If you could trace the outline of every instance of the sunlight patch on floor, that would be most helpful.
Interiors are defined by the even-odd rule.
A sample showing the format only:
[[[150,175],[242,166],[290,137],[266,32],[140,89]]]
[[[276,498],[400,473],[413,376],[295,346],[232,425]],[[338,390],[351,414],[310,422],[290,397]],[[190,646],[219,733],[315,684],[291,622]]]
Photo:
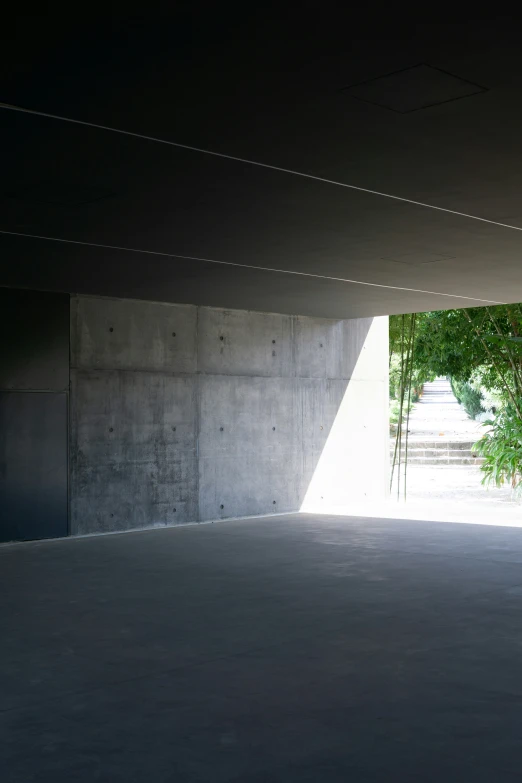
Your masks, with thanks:
[[[391,499],[387,501],[375,502],[370,501],[334,506],[308,507],[305,512],[330,515],[400,519],[436,522],[450,522],[511,527],[522,527],[522,504],[514,502],[500,507],[493,499],[489,505],[487,500],[476,503],[462,503],[447,501],[430,501],[404,502]]]

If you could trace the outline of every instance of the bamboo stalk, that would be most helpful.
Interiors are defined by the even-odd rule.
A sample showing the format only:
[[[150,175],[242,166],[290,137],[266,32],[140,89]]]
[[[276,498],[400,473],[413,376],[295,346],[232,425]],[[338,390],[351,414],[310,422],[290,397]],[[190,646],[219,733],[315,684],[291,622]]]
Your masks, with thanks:
[[[401,450],[402,432],[402,420],[404,393],[404,347],[405,325],[405,316],[402,315],[401,357],[400,395],[399,408],[399,416],[395,444],[390,483],[390,492],[393,486],[393,480],[396,463],[397,465],[397,471],[398,492],[399,494],[400,482]],[[398,456],[398,464],[397,461],[397,454]]]
[[[405,369],[406,365],[405,360],[405,339],[406,333],[405,329],[406,323],[405,315],[403,313],[402,318],[401,354],[401,371],[400,394],[399,424],[398,431],[399,435],[398,440],[398,462],[397,485],[397,499],[399,500],[400,494],[402,455],[403,419],[404,409],[405,385]]]
[[[414,349],[414,345],[416,325],[416,314],[411,314],[410,339],[410,369],[408,379],[408,400],[406,418],[405,454],[404,469],[404,499],[406,502],[407,496],[407,477],[408,455],[408,444],[409,424],[411,400],[411,392],[413,373]]]
[[[410,359],[411,337],[411,327],[407,338],[406,349],[406,356],[404,364],[404,370],[402,375],[402,379],[403,399],[408,397],[408,394],[406,390],[406,386],[408,378]],[[399,478],[397,493],[398,500],[400,496],[400,476]],[[402,428],[401,431],[401,440],[400,453],[402,458]],[[407,431],[406,434],[407,437]]]

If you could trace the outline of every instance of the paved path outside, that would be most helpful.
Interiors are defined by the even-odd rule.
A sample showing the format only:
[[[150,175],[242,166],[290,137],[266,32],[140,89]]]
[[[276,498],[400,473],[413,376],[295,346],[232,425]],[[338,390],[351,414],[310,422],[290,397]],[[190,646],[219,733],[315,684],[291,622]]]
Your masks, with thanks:
[[[425,384],[421,399],[414,406],[410,414],[409,425],[409,437],[412,442],[422,440],[463,441],[477,441],[482,435],[484,430],[481,424],[469,418],[465,410],[458,402],[454,395],[449,381],[443,378],[438,378],[434,382]]]

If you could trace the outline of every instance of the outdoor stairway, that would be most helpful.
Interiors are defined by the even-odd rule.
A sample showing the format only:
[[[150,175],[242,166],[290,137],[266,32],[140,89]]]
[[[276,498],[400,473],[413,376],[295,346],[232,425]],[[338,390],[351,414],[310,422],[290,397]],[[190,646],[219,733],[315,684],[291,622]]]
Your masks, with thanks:
[[[483,436],[484,431],[479,423],[471,420],[454,396],[449,381],[443,377],[424,385],[422,397],[413,407],[409,418],[408,429],[408,464],[420,466],[461,467],[480,466],[484,459],[473,455],[472,445]],[[403,432],[401,454],[401,462],[405,461],[405,432]],[[391,438],[390,451],[392,460],[395,448],[395,438]]]
[[[413,465],[446,466],[470,466],[482,464],[483,458],[474,456],[471,447],[475,441],[425,440],[427,441],[409,440],[408,445],[408,464]],[[403,442],[401,452],[401,462],[405,462],[405,447],[403,434]],[[390,455],[393,460],[395,444],[392,439],[390,449]]]

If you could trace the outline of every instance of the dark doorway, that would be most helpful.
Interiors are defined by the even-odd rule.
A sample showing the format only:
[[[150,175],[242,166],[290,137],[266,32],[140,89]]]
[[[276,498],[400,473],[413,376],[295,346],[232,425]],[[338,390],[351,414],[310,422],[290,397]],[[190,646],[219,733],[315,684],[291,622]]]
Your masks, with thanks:
[[[69,295],[63,294],[5,289],[0,290],[0,541],[23,540],[64,536],[68,533],[68,442],[69,336]]]
[[[67,395],[63,393],[0,392],[0,541],[23,540],[66,536],[68,523],[67,474]]]

